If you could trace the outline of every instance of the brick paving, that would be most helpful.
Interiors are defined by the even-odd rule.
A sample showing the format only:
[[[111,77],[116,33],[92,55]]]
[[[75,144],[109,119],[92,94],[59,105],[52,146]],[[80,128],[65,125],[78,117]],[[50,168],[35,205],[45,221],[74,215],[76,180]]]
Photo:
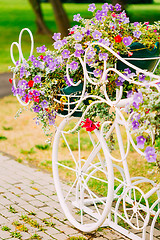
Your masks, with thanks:
[[[67,240],[72,239],[73,236],[78,238],[80,235],[83,239],[98,240],[102,240],[106,239],[111,240],[126,240],[129,239],[109,228],[103,228],[91,234],[85,234],[72,227],[61,211],[61,208],[56,195],[55,189],[51,175],[49,174],[19,163],[7,156],[0,154],[0,240],[18,239],[27,240],[36,239],[49,240],[53,239],[60,240]]]

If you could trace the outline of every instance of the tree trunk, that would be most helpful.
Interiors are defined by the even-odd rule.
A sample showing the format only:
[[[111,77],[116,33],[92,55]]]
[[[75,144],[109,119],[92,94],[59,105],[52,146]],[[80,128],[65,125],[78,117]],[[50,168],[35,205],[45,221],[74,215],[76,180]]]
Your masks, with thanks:
[[[119,3],[121,6],[123,11],[125,8],[126,3],[127,5],[127,0],[112,0],[112,4],[115,5],[117,3]]]
[[[61,32],[62,36],[63,37],[68,35],[68,28],[70,28],[70,25],[69,20],[65,11],[62,5],[61,0],[49,0],[51,4],[55,15],[55,19],[58,29],[59,32]]]
[[[29,0],[30,3],[32,7],[36,17],[37,33],[42,34],[49,34],[50,36],[51,32],[47,27],[45,24],[43,17],[41,8],[40,3],[40,1],[38,0]]]

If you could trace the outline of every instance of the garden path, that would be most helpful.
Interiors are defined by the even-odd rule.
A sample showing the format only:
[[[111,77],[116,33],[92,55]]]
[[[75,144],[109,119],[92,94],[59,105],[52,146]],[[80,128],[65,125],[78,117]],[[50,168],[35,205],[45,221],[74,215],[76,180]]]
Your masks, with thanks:
[[[9,79],[10,78],[11,78],[13,74],[12,73],[8,73],[9,72],[5,73],[1,73],[0,76],[0,98],[6,96],[10,95],[12,93],[11,90],[12,85],[10,84]]]
[[[50,239],[65,240],[69,240],[73,236],[77,237],[81,235],[81,239],[100,240],[108,239],[109,240],[126,240],[129,239],[109,228],[102,228],[98,231],[92,234],[85,234],[72,227],[61,211],[61,208],[56,195],[53,180],[50,174],[20,163],[16,161],[11,157],[4,154],[0,153],[0,223],[0,239],[6,240],[15,239],[20,239],[24,240],[35,239],[52,240]],[[160,239],[160,230],[154,239]]]

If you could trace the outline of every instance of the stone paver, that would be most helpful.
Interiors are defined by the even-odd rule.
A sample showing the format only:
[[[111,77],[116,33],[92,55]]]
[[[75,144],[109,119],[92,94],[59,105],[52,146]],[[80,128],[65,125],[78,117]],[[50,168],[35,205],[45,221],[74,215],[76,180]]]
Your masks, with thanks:
[[[83,233],[71,226],[69,222],[61,211],[60,205],[58,201],[52,177],[48,174],[19,163],[12,159],[0,153],[0,224],[0,239],[7,240],[19,238],[13,237],[10,234],[20,234],[22,240],[30,240],[35,235],[39,236],[39,239],[46,240],[50,240],[54,239],[59,240],[68,240],[72,237],[82,237],[85,239],[96,240],[110,240],[112,239],[123,240],[129,239],[109,228],[102,228],[101,230],[91,234],[87,234]],[[156,232],[157,239],[159,239],[160,233]]]

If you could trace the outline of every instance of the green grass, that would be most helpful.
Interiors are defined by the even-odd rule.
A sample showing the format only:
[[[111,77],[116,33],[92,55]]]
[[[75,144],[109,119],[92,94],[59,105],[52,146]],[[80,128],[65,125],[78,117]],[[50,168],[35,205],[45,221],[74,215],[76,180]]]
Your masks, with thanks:
[[[43,144],[45,145],[39,144],[38,144],[34,146],[37,147],[35,148],[42,150],[49,150],[50,149],[50,145],[48,144]]]
[[[28,0],[4,0],[6,1],[0,0],[1,11],[0,18],[0,30],[1,34],[0,43],[0,72],[8,71],[8,66],[13,66],[10,56],[10,47],[11,43],[18,40],[19,33],[21,29],[26,27],[30,29],[33,33],[34,38],[35,42],[35,48],[44,44],[52,50],[52,41],[51,37],[36,34],[35,17]],[[130,15],[131,21],[148,21],[152,22],[155,20],[160,20],[160,0],[155,0],[155,4],[133,4],[128,6],[127,11]],[[80,13],[82,17],[88,18],[92,16],[92,13],[88,12],[88,4],[71,4],[64,4],[64,7],[67,13],[72,26],[77,23],[72,21],[74,14]],[[53,12],[50,3],[42,3],[42,9],[44,14],[44,18],[48,27],[49,27],[52,32],[56,32],[57,30],[56,26]],[[22,46],[24,57],[28,58],[28,56],[30,49],[30,40],[29,36],[26,32],[22,38]],[[16,47],[14,49],[15,59],[18,60],[18,53]],[[100,9],[102,4],[96,4],[98,10]]]
[[[3,136],[2,134],[0,137],[0,140],[7,140],[7,137]]]
[[[31,154],[35,153],[35,151],[33,147],[29,150],[27,150],[21,149],[20,152],[24,154]]]

